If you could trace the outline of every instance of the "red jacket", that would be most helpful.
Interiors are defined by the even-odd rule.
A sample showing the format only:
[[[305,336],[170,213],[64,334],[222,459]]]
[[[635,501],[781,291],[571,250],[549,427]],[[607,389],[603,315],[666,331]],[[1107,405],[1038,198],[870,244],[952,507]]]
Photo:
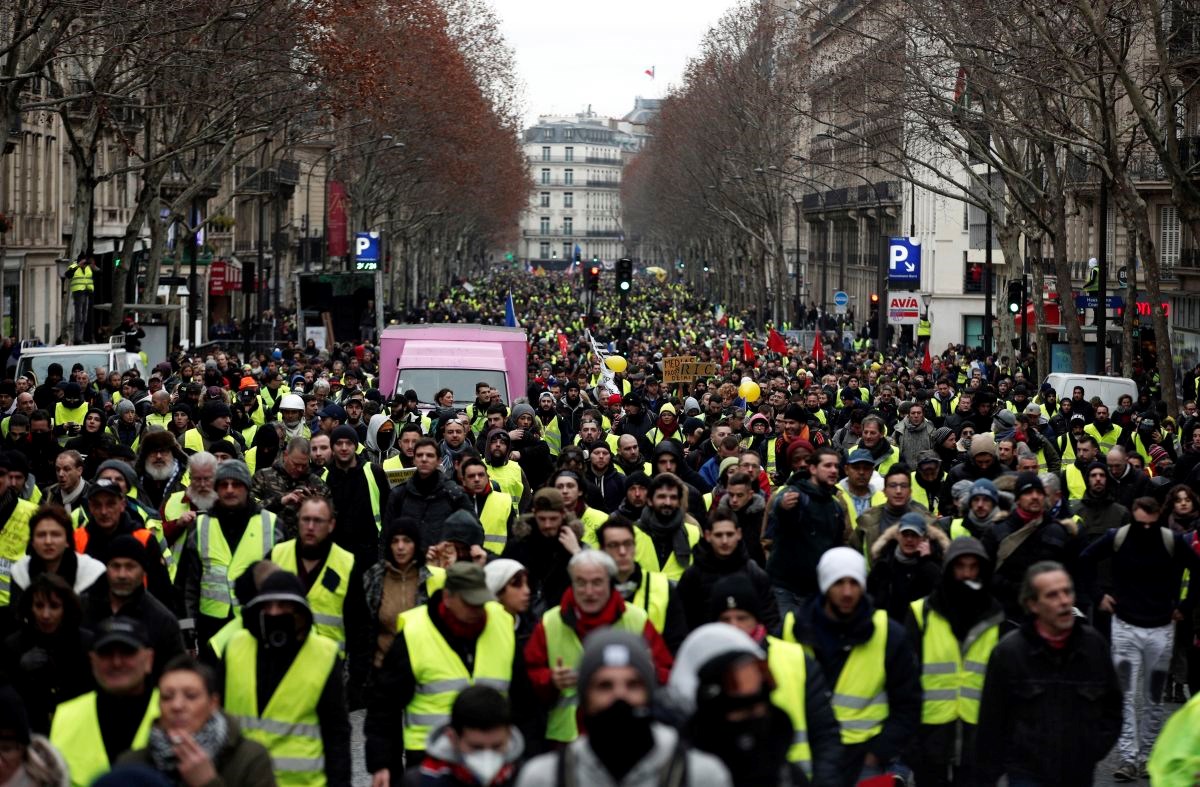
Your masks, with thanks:
[[[558,690],[553,683],[551,666],[549,661],[544,623],[539,621],[525,646],[524,655],[527,668],[534,692],[546,705],[553,705],[558,699]],[[626,604],[620,593],[614,588],[606,606],[597,615],[585,615],[575,603],[572,589],[568,588],[562,598],[560,605],[564,622],[570,624],[582,642],[594,630],[612,625],[623,614]],[[648,620],[643,629],[642,635],[649,646],[659,684],[666,685],[673,664],[673,659],[663,639]],[[575,667],[579,665],[563,665]]]

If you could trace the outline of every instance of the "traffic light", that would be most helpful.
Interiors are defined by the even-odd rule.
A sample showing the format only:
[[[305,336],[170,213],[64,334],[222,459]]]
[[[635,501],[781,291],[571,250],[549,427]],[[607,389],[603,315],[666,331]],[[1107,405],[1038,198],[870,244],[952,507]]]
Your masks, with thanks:
[[[1024,306],[1023,282],[1019,281],[1011,281],[1008,284],[1007,299],[1009,312],[1015,315],[1020,313]]]
[[[587,271],[587,278],[586,285],[588,289],[594,292],[599,290],[600,274],[600,265],[593,263]]]
[[[617,261],[616,270],[616,275],[617,287],[619,291],[624,292],[630,291],[632,284],[633,264],[631,259],[627,258],[622,258]]]
[[[577,247],[574,252],[574,260],[575,264],[579,264],[581,260],[581,255],[580,251]]]

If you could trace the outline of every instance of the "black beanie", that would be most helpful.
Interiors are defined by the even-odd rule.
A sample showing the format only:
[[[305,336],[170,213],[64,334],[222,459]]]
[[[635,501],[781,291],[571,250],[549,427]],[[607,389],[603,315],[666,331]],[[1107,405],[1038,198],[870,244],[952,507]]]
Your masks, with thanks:
[[[6,738],[14,740],[26,746],[30,741],[30,730],[27,713],[23,702],[17,691],[11,686],[2,686],[0,690],[0,738]]]
[[[128,534],[117,535],[111,542],[108,551],[106,563],[116,558],[126,558],[134,560],[145,569],[147,557],[145,546],[133,536]]]
[[[384,557],[390,564],[396,565],[391,550],[391,542],[398,535],[405,535],[414,543],[414,563],[420,565],[424,563],[424,552],[421,522],[415,518],[402,516],[389,520],[381,532],[381,547]]]
[[[330,435],[331,445],[336,444],[339,440],[344,439],[351,440],[356,446],[359,442],[358,432],[351,426],[347,424],[342,424],[335,428]]]
[[[709,598],[709,616],[711,621],[716,621],[722,612],[732,609],[742,610],[751,614],[761,621],[762,617],[762,605],[758,594],[747,575],[740,573],[734,573],[721,579],[714,585]]]

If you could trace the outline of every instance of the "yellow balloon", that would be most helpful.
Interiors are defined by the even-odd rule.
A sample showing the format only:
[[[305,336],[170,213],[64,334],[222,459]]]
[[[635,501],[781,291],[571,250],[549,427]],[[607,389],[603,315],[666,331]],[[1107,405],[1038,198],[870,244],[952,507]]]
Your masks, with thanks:
[[[627,360],[620,356],[613,355],[606,357],[605,362],[607,368],[614,372],[619,374],[624,372],[627,367]]]
[[[747,380],[742,382],[738,389],[739,395],[748,402],[753,402],[759,399],[761,392],[759,385],[755,382],[751,380]]]

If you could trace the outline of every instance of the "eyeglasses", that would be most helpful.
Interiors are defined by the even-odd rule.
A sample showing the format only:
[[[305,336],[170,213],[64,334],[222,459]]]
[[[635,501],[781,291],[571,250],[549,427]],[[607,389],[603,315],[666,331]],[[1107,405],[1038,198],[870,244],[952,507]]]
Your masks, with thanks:
[[[631,539],[628,540],[615,542],[608,542],[605,548],[608,550],[613,550],[619,552],[625,552],[634,550],[635,546],[635,541]]]

